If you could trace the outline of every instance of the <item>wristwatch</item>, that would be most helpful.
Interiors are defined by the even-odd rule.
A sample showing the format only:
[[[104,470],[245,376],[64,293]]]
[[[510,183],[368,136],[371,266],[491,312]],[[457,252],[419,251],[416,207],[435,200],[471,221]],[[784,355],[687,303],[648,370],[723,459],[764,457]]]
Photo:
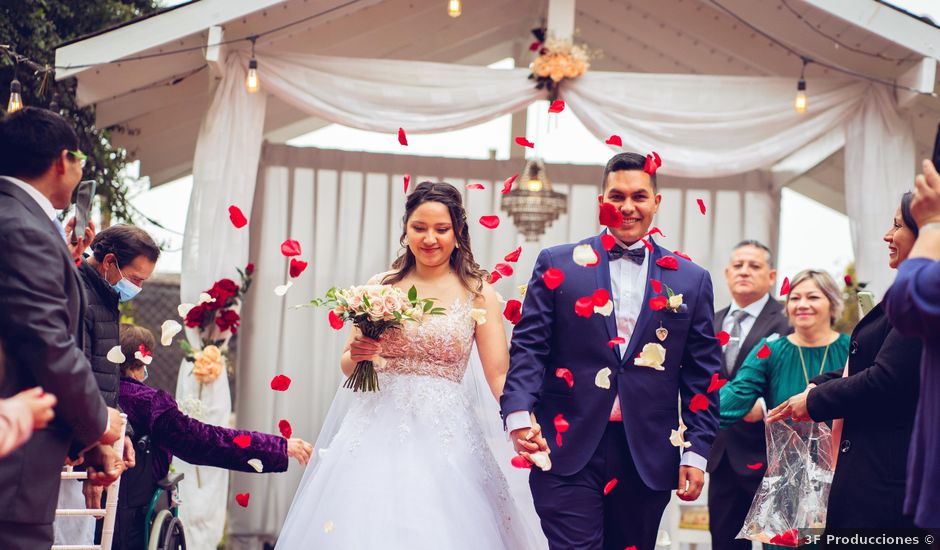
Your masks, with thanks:
[[[922,232],[926,230],[940,230],[940,222],[931,222],[926,224],[919,228],[919,232]]]

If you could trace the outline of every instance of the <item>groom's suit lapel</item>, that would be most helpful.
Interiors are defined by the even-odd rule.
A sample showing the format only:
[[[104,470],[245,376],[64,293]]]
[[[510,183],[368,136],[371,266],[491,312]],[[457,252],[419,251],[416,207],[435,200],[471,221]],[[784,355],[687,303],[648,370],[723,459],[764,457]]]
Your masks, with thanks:
[[[611,295],[611,299],[613,300],[608,253],[604,248],[601,239],[602,232],[592,240],[591,245],[597,253],[600,259],[599,263],[595,268],[596,288],[601,289],[606,289]],[[609,316],[604,317],[604,321],[608,336],[609,341],[617,336],[616,317],[617,313],[615,309]],[[610,348],[617,360],[620,361],[620,345]]]
[[[648,258],[649,266],[639,315],[628,345],[627,350],[622,359],[623,362],[626,362],[636,355],[638,347],[641,347],[641,341],[653,316],[653,310],[647,305],[652,297],[652,290],[648,280],[655,279],[662,281],[662,268],[655,263],[664,255],[662,249],[654,242],[652,238],[649,238],[649,242],[653,245],[653,249]]]

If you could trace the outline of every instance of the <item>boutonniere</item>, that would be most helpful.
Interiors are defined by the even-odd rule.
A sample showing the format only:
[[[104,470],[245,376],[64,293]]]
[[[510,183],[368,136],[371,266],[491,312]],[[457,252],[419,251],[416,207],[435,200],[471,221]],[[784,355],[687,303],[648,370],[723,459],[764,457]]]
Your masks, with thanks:
[[[666,349],[658,343],[646,343],[640,354],[634,361],[634,365],[653,368],[660,371],[665,371],[663,364],[665,360]]]
[[[660,295],[653,298],[649,301],[650,306],[655,312],[663,309],[668,309],[674,313],[678,313],[686,310],[687,308],[684,303],[682,294],[676,294],[671,288],[664,284],[657,281],[654,290],[658,287],[661,289],[664,288],[666,292],[665,296]]]

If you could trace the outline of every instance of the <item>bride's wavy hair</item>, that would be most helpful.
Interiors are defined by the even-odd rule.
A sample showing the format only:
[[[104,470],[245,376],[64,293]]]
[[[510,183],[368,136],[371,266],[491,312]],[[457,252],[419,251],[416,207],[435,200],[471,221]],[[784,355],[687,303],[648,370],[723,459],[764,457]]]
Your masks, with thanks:
[[[457,244],[450,257],[449,262],[465,288],[477,297],[481,296],[482,285],[488,274],[474,259],[470,243],[466,212],[463,205],[461,193],[449,183],[425,181],[420,183],[407,198],[402,224],[402,234],[399,240],[404,252],[392,263],[392,272],[384,277],[383,284],[393,284],[400,281],[415,268],[416,258],[407,243],[407,224],[414,211],[422,204],[429,202],[437,202],[443,204],[448,209]]]

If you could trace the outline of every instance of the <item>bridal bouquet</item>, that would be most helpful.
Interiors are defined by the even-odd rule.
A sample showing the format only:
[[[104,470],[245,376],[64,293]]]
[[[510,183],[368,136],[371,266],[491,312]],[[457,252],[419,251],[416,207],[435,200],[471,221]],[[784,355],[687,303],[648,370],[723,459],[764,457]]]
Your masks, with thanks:
[[[377,340],[387,329],[401,327],[405,321],[419,321],[426,315],[439,315],[445,312],[444,308],[434,306],[435,299],[418,299],[416,287],[412,286],[406,295],[402,290],[391,285],[364,285],[343,289],[331,288],[327,293],[325,298],[311,300],[310,304],[319,307],[325,306],[332,308],[329,314],[331,325],[335,328],[340,328],[344,322],[351,321],[366,337]],[[343,385],[355,391],[379,391],[379,386],[375,363],[371,360],[365,360],[357,363],[353,372]]]

